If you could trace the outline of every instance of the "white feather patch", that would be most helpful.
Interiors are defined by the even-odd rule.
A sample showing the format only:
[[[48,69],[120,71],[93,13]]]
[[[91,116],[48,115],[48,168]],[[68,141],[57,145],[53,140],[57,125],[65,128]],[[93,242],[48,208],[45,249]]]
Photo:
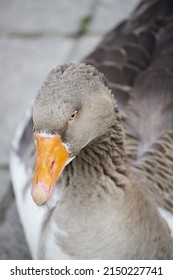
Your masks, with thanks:
[[[48,259],[53,259],[58,260],[56,259],[63,260],[69,260],[70,258],[70,256],[62,252],[61,248],[58,245],[58,243],[56,239],[56,236],[59,235],[66,237],[67,237],[67,234],[65,232],[58,228],[57,224],[53,221],[52,221],[50,225],[49,230],[47,233],[47,234],[45,242],[45,258]]]
[[[43,221],[48,209],[39,208],[34,202],[31,196],[31,187],[29,183],[26,191],[25,188],[28,182],[28,173],[26,173],[25,167],[16,155],[16,154],[12,153],[10,159],[10,163],[11,175],[13,184],[13,188],[15,193],[16,202],[19,215],[24,230],[25,236],[33,259],[38,259],[38,252],[39,240],[41,232],[42,226]]]
[[[162,208],[158,208],[160,215],[166,220],[171,231],[171,236],[173,239],[173,214],[170,212]]]

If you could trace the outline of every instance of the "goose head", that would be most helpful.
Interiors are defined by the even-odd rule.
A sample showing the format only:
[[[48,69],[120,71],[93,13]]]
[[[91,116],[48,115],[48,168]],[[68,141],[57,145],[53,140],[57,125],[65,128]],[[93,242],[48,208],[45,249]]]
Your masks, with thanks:
[[[36,166],[32,189],[32,195],[33,199],[37,205],[41,205],[45,204],[52,194],[55,184],[64,168],[75,156],[79,154],[81,149],[98,137],[104,134],[107,130],[115,122],[116,110],[116,104],[110,90],[107,86],[104,76],[92,66],[83,64],[77,65],[73,64],[59,66],[51,71],[37,95],[35,101],[33,108],[33,113],[34,135],[36,146]]]

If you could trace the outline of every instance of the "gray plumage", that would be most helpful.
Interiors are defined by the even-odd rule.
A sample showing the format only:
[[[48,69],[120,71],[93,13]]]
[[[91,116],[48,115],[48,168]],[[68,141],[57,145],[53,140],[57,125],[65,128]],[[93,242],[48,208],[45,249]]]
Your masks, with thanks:
[[[65,168],[57,185],[58,190],[61,191],[61,197],[45,221],[40,242],[39,258],[52,258],[46,243],[47,238],[51,236],[51,223],[57,225],[65,234],[58,233],[54,236],[56,245],[61,248],[63,253],[73,259],[173,259],[173,242],[168,224],[160,215],[159,208],[165,209],[173,216],[173,82],[172,65],[173,51],[172,47],[173,35],[173,6],[171,1],[154,0],[150,1],[142,1],[128,19],[106,35],[104,39],[95,50],[78,65],[70,64],[59,66],[51,71],[37,95],[33,109],[34,131],[60,135],[63,141],[67,143],[76,158]],[[27,135],[27,124],[19,141],[19,145],[15,152],[25,164],[27,170],[32,165],[34,153],[32,148],[27,149],[32,144],[32,134],[30,129]],[[78,111],[74,122],[69,123],[68,119],[74,111]]]

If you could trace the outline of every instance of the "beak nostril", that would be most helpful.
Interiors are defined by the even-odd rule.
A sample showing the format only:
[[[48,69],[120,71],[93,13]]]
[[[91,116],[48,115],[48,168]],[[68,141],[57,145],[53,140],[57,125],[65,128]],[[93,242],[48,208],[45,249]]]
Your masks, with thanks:
[[[55,161],[54,159],[51,163],[50,170],[52,173],[55,165]]]

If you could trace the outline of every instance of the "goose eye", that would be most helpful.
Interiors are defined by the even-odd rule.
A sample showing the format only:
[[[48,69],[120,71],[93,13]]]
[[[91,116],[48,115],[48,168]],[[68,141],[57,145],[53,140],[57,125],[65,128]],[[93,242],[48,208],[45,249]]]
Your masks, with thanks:
[[[69,118],[69,122],[73,121],[75,118],[77,114],[77,111],[74,111]]]

